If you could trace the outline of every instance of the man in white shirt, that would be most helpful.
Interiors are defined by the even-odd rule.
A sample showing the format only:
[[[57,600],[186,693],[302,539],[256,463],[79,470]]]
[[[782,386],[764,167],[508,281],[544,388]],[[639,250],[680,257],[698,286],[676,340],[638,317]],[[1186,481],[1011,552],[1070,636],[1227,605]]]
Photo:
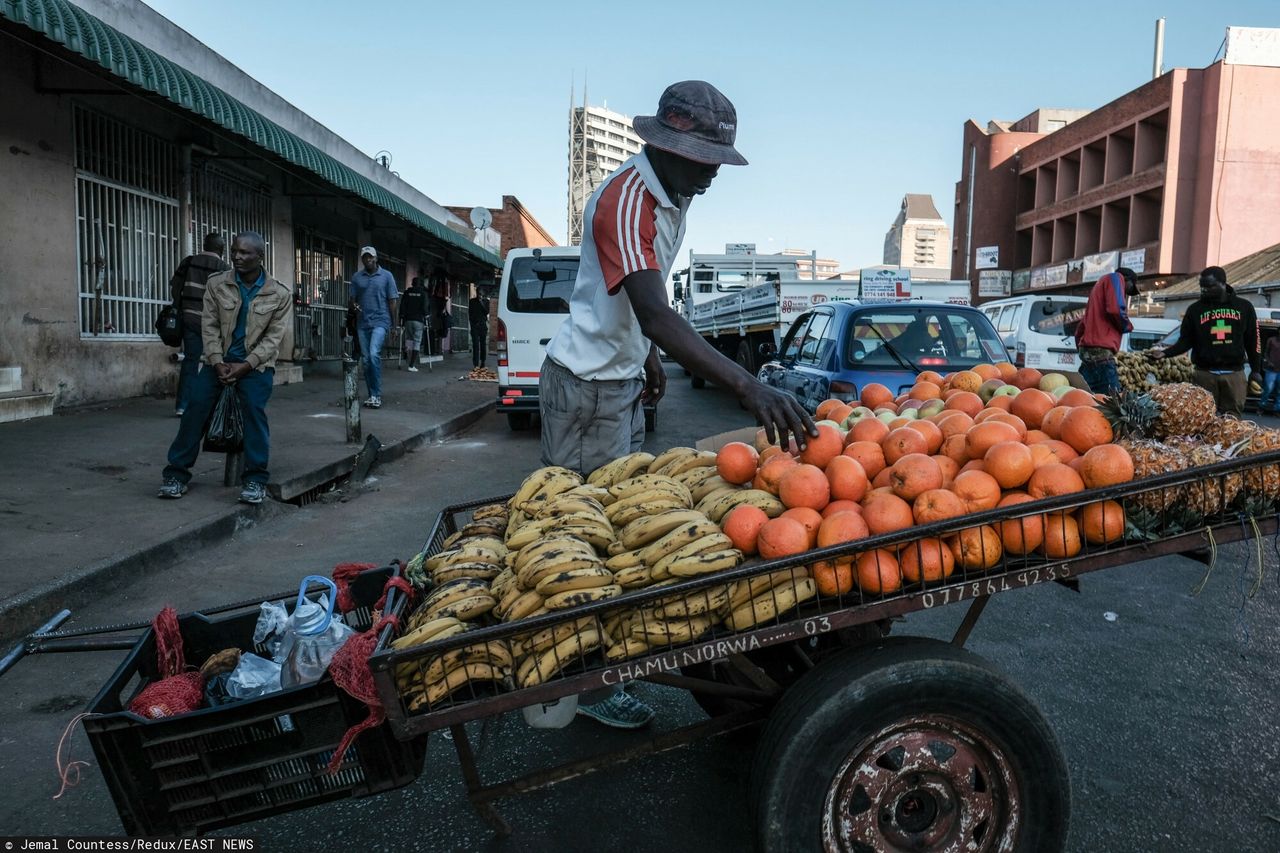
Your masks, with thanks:
[[[668,87],[660,98],[657,115],[636,117],[633,129],[647,144],[595,190],[585,209],[580,266],[570,302],[570,316],[549,343],[539,382],[542,462],[588,473],[610,460],[640,449],[644,434],[643,402],[656,402],[664,394],[666,378],[657,354],[659,347],[689,371],[733,391],[764,428],[769,439],[785,445],[790,432],[803,448],[806,434],[816,434],[812,420],[791,394],[765,385],[703,340],[670,306],[666,283],[684,235],[685,217],[693,197],[707,191],[722,164],[743,165],[748,163],[735,148],[737,114],[731,102],[710,83],[686,80]]]
[[[596,188],[585,209],[580,264],[570,303],[570,315],[549,343],[539,379],[542,462],[588,473],[610,460],[640,449],[644,435],[643,402],[657,402],[665,392],[666,377],[658,356],[659,347],[694,374],[733,391],[764,428],[769,439],[785,445],[790,433],[803,448],[806,435],[817,435],[811,417],[791,394],[765,385],[703,340],[670,306],[666,283],[684,235],[685,217],[693,197],[707,191],[722,164],[747,165],[735,146],[737,118],[733,104],[710,83],[688,80],[667,87],[660,99],[656,116],[636,117],[633,128],[647,145]],[[578,713],[617,728],[638,728],[650,722],[654,711],[625,692],[606,690],[583,696]]]

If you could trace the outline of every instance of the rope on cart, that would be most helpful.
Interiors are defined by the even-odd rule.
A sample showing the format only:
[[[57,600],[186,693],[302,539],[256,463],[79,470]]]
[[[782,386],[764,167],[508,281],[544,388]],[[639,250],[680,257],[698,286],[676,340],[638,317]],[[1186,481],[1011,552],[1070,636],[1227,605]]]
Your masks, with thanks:
[[[1218,555],[1218,547],[1211,527],[1206,527],[1205,532],[1208,540],[1210,552],[1210,558],[1205,572],[1200,581],[1191,590],[1192,595],[1198,597],[1203,591],[1216,564]]]
[[[350,584],[359,574],[368,569],[375,568],[375,563],[340,563],[332,570],[332,577],[338,590],[336,598],[336,606],[341,613],[348,613],[355,609],[357,605],[350,589]]]
[[[78,785],[81,780],[81,768],[87,768],[93,765],[86,761],[71,759],[71,742],[76,728],[84,719],[99,715],[87,712],[83,712],[77,715],[69,722],[61,736],[56,748],[55,759],[61,784],[59,791],[51,799],[57,800],[69,789]],[[64,745],[66,749],[65,762],[63,753]]]

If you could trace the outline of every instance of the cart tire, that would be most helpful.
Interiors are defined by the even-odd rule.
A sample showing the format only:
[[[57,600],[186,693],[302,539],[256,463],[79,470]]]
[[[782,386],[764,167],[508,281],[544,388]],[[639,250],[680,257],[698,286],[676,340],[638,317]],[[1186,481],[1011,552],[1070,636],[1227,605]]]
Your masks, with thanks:
[[[706,383],[704,378],[696,375],[691,375],[690,379],[692,389],[701,389],[705,387]]]
[[[946,643],[918,638],[894,638],[845,652],[820,664],[785,694],[766,725],[753,764],[749,793],[761,850],[770,853],[814,850],[845,851],[965,849],[969,850],[1058,851],[1065,849],[1070,813],[1070,783],[1062,750],[1042,713],[1030,698],[980,657]]]
[[[532,426],[532,413],[528,412],[514,412],[507,415],[508,422],[510,430],[514,432],[521,432],[530,430]]]

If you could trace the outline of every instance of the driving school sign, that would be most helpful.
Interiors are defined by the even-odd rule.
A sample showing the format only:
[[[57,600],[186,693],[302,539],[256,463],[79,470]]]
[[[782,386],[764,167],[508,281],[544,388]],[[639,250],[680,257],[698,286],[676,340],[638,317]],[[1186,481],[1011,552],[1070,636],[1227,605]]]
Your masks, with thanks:
[[[863,301],[876,302],[908,300],[911,298],[911,283],[910,270],[878,268],[880,269],[863,269],[860,273],[860,297]]]

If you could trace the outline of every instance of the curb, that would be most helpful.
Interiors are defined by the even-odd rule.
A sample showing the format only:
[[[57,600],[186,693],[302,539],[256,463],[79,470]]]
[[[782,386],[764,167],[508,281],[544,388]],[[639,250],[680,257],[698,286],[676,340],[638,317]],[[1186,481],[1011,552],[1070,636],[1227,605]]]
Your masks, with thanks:
[[[319,485],[348,474],[353,470],[356,456],[355,451],[348,457],[268,488],[274,500],[255,507],[236,505],[222,515],[189,526],[177,528],[169,535],[155,539],[128,553],[78,568],[52,581],[27,590],[0,603],[0,645],[8,645],[25,637],[62,609],[75,609],[100,597],[102,586],[120,580],[133,580],[160,572],[184,558],[195,548],[217,544],[243,529],[269,521],[293,509],[282,502]],[[424,444],[447,438],[473,424],[495,408],[492,401],[477,405],[405,439],[382,447],[378,454],[378,462],[392,462]]]

